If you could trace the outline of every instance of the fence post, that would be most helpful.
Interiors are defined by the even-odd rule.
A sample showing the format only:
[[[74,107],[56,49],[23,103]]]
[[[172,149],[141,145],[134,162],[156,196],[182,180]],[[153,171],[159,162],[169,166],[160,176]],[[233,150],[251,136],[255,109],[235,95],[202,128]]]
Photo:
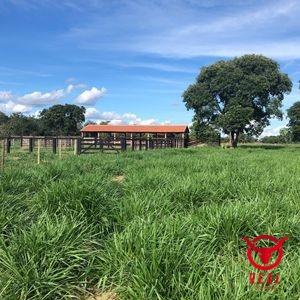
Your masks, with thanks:
[[[29,152],[33,152],[33,138],[31,138],[33,137],[29,138]]]
[[[142,150],[142,135],[140,132],[139,137],[139,150]]]
[[[134,150],[135,146],[135,140],[133,136],[131,140],[132,142],[132,152]]]
[[[38,143],[37,156],[37,164],[40,164],[40,155],[41,141],[42,140],[38,139]]]
[[[6,142],[6,153],[9,154],[10,153],[11,145],[11,138],[9,137],[7,137]]]
[[[154,143],[152,139],[153,138],[149,138],[149,149],[153,149],[154,147]]]
[[[189,137],[187,133],[184,135],[184,148],[188,148]]]
[[[56,154],[57,146],[57,138],[52,138],[52,150],[54,154]]]
[[[126,137],[122,136],[120,137],[121,145],[121,149],[122,151],[126,151],[126,145],[127,147],[126,142]]]
[[[3,139],[2,142],[2,151],[1,164],[1,168],[2,172],[4,170],[5,158],[5,139]]]
[[[145,143],[145,150],[148,150],[149,144],[149,138],[146,138]]]
[[[76,155],[80,155],[81,153],[81,138],[77,138],[75,142],[76,144],[76,148],[75,146],[76,150]]]
[[[76,139],[74,144],[74,139],[72,139],[72,143],[74,146],[74,155],[77,155],[77,146]]]
[[[62,139],[58,139],[58,145],[59,159],[61,159],[62,155]]]

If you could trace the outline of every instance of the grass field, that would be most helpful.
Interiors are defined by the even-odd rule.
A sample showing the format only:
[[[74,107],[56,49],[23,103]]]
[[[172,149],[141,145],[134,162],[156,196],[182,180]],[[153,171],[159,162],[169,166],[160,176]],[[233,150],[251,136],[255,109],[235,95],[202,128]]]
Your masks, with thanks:
[[[88,295],[100,295],[105,292],[112,293],[113,299],[168,299],[172,300],[197,299],[300,299],[300,214],[300,149],[291,147],[274,149],[245,148],[236,150],[212,148],[174,150],[170,149],[144,152],[129,152],[118,154],[101,154],[74,156],[70,155],[62,160],[53,160],[37,165],[33,155],[24,154],[21,160],[7,159],[4,172],[0,173],[0,299],[10,300],[37,299],[92,299]],[[282,262],[272,273],[279,273],[281,283],[273,290],[256,290],[249,282],[249,272],[259,272],[251,266],[246,256],[247,245],[240,236],[253,238],[261,234],[269,234],[278,237],[290,236],[283,246],[284,254]]]

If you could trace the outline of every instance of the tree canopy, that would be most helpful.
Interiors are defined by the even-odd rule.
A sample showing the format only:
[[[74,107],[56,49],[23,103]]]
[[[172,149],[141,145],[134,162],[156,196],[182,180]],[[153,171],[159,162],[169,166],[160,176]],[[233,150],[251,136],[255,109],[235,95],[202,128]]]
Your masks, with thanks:
[[[281,108],[285,93],[291,92],[292,83],[287,74],[281,73],[278,63],[271,59],[260,55],[246,55],[227,61],[219,61],[207,67],[203,67],[195,83],[189,86],[183,94],[183,100],[188,110],[192,108],[195,112],[194,121],[202,126],[206,126],[216,130],[222,130],[225,134],[229,134],[231,147],[236,147],[238,140],[239,134],[244,133],[251,135],[257,135],[261,134],[265,126],[269,125],[269,120],[273,117],[282,118],[282,113]]]
[[[300,141],[300,101],[296,102],[287,110],[287,112],[289,118],[289,122],[288,126],[290,127],[292,138],[293,141],[298,142]]]
[[[0,136],[21,135],[41,135],[43,134],[40,120],[32,116],[26,116],[21,113],[14,113],[9,116],[6,115],[2,112],[0,112]]]
[[[40,117],[45,129],[45,135],[51,135],[55,134],[60,135],[77,135],[85,120],[85,107],[81,106],[74,105],[68,104],[62,105],[58,104],[51,107],[47,109],[41,110]]]

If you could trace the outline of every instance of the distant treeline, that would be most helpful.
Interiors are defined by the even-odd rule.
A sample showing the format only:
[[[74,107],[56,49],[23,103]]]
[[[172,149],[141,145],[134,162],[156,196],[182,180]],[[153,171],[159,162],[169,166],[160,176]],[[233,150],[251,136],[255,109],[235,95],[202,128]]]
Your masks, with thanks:
[[[85,108],[86,107],[68,104],[62,105],[58,104],[42,110],[38,116],[27,116],[21,113],[14,113],[9,116],[2,112],[0,112],[0,136],[23,135],[49,136],[64,135],[79,135],[81,129],[85,121]]]

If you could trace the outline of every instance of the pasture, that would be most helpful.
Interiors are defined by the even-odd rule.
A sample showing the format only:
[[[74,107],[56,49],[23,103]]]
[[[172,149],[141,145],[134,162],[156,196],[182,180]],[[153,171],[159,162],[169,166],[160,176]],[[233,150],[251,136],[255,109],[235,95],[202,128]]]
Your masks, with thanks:
[[[300,149],[293,147],[268,149],[254,148],[239,148],[235,150],[216,148],[182,149],[171,149],[113,154],[70,155],[60,160],[51,159],[37,165],[33,154],[24,153],[21,160],[7,159],[4,171],[0,173],[0,298],[5,300],[78,299],[104,299],[104,293],[110,294],[111,299],[159,300],[262,299],[300,299],[300,247]],[[269,234],[277,237],[290,236],[283,246],[284,254],[281,264],[271,272],[279,273],[281,283],[271,290],[255,289],[249,282],[249,272],[259,272],[251,266],[246,256],[247,245],[241,236],[252,238],[261,234]]]

